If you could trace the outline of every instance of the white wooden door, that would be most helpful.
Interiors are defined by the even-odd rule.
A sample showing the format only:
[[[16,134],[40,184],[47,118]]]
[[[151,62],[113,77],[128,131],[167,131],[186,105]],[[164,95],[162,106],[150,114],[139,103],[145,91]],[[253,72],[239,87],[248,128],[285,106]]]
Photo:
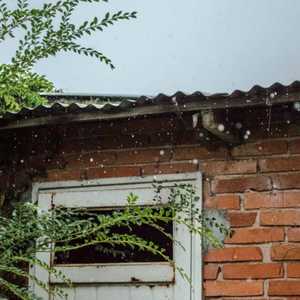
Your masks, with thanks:
[[[67,276],[74,283],[72,288],[64,287],[69,300],[113,300],[117,299],[128,300],[201,300],[201,240],[199,236],[193,236],[184,226],[176,224],[173,228],[174,239],[179,241],[184,246],[185,250],[174,242],[173,249],[173,258],[177,266],[183,268],[185,272],[192,280],[192,284],[182,277],[173,265],[167,262],[145,262],[90,264],[67,264],[54,266]],[[145,205],[153,204],[154,191],[153,186],[154,179],[163,183],[162,196],[163,201],[167,201],[167,195],[170,187],[180,183],[193,184],[200,199],[201,199],[201,177],[199,173],[189,173],[187,174],[163,175],[155,177],[141,177],[119,178],[82,182],[64,182],[35,184],[33,194],[34,199],[43,210],[47,210],[54,206],[99,208],[118,207],[126,205],[126,198],[131,192],[139,196],[138,205]],[[36,265],[32,270],[42,280],[53,286],[63,284]],[[44,300],[63,300],[59,298],[52,299],[42,290],[33,285],[34,291]],[[53,264],[53,260],[48,253],[37,253],[37,256],[48,264]]]

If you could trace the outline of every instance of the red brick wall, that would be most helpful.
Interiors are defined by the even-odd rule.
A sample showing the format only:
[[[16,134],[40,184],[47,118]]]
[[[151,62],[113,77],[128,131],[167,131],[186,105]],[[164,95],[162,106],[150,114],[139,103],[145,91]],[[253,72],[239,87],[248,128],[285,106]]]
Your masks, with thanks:
[[[223,208],[227,210],[229,219],[234,231],[232,238],[226,238],[224,249],[210,250],[205,257],[204,276],[206,280],[205,285],[205,295],[211,297],[229,297],[235,299],[240,297],[274,299],[295,299],[288,296],[300,296],[300,244],[296,245],[300,240],[300,220],[299,216],[300,198],[300,169],[297,163],[300,150],[298,138],[292,139],[271,139],[247,144],[234,148],[231,152],[232,156],[230,161],[226,162],[228,168],[220,174],[214,174],[207,186],[212,196],[207,196],[205,200],[206,206],[211,207]],[[240,168],[235,171],[233,165],[240,164]]]
[[[300,299],[300,138],[295,133],[274,138],[270,136],[255,140],[230,149],[211,140],[205,145],[197,139],[199,130],[192,131],[190,127],[181,129],[177,123],[172,127],[172,119],[147,121],[143,120],[143,132],[137,120],[125,125],[107,123],[103,125],[81,125],[75,128],[59,127],[50,129],[28,130],[12,133],[8,133],[6,137],[10,145],[0,178],[0,187],[5,188],[8,183],[20,188],[31,180],[73,180],[183,172],[202,171],[204,176],[204,207],[226,210],[229,219],[234,231],[232,238],[226,238],[224,249],[212,249],[205,255],[204,282],[205,295],[214,299],[274,299]]]

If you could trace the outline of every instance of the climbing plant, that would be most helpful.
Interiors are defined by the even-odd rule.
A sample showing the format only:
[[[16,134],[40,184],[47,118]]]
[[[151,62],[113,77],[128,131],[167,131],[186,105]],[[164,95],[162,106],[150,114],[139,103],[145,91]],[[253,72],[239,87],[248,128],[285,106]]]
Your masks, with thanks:
[[[137,12],[129,12],[119,11],[111,13],[110,11],[100,16],[91,17],[79,24],[73,23],[72,18],[73,13],[77,10],[81,4],[108,2],[108,0],[69,0],[49,1],[39,5],[31,5],[30,0],[20,0],[14,1],[4,0],[0,0],[0,49],[6,45],[3,42],[9,39],[15,39],[21,36],[17,43],[17,49],[9,63],[0,65],[0,115],[9,110],[15,111],[20,109],[25,106],[31,107],[45,102],[47,100],[40,96],[39,92],[50,92],[55,89],[53,83],[43,75],[34,72],[33,68],[38,61],[54,56],[61,52],[70,52],[86,56],[90,56],[114,69],[114,66],[110,58],[97,49],[86,47],[81,44],[82,38],[97,32],[102,31],[120,21],[133,19],[137,17]]]
[[[64,296],[64,292],[60,288],[52,289],[24,267],[30,265],[37,265],[49,272],[53,276],[58,278],[68,285],[72,284],[62,273],[38,259],[37,252],[50,251],[56,255],[93,245],[100,245],[95,251],[100,251],[114,255],[123,255],[122,251],[118,250],[117,246],[124,246],[132,251],[145,251],[158,256],[167,261],[172,262],[172,258],[167,255],[165,248],[152,241],[132,232],[133,228],[144,225],[151,226],[163,234],[174,243],[172,235],[162,225],[170,222],[185,226],[193,233],[201,236],[215,246],[220,246],[220,241],[214,236],[214,228],[226,235],[230,232],[224,225],[218,223],[215,219],[203,216],[196,205],[199,200],[192,185],[179,185],[170,189],[168,204],[162,205],[159,186],[152,206],[142,207],[137,205],[138,197],[132,194],[128,195],[128,203],[123,210],[114,211],[110,214],[90,212],[82,209],[67,209],[63,207],[56,207],[49,211],[40,211],[36,205],[29,203],[18,205],[10,218],[0,217],[0,287],[7,293],[16,296],[20,299],[29,300],[38,299],[28,286],[16,283],[23,279],[30,280],[50,294]],[[189,280],[184,270],[177,266],[176,267],[180,274]],[[126,232],[118,232],[115,228],[128,228]]]

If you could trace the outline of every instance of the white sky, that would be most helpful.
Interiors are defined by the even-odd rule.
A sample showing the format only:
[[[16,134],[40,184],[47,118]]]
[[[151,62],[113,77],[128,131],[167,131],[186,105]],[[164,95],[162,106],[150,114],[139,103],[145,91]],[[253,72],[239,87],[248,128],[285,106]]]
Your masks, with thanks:
[[[278,81],[287,84],[300,78],[300,0],[135,0],[111,0],[109,4],[85,5],[74,17],[78,22],[89,16],[101,16],[108,10],[137,10],[139,15],[137,20],[122,22],[91,38],[84,40],[84,44],[98,48],[112,59],[117,68],[113,72],[106,66],[92,59],[68,54],[63,54],[44,62],[39,63],[36,70],[48,76],[60,88],[67,92],[75,92],[146,95],[152,95],[162,92],[171,94],[179,90],[190,93],[198,90],[212,93],[228,91],[235,89],[248,89],[255,84],[266,86]],[[7,43],[5,48],[0,48],[0,60],[5,62],[14,50],[14,43]],[[32,0],[39,4],[42,0]]]

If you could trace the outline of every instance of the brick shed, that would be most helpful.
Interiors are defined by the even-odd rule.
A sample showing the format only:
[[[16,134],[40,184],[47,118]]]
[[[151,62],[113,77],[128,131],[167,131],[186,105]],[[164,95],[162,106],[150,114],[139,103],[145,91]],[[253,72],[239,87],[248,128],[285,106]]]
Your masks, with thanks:
[[[0,187],[3,195],[2,206],[6,207],[13,189],[20,197],[30,190],[33,182],[83,181],[97,179],[166,174],[202,172],[203,208],[224,211],[234,231],[233,236],[225,240],[223,249],[212,249],[199,258],[199,262],[203,260],[203,295],[210,299],[300,299],[300,101],[300,83],[296,82],[288,86],[275,84],[268,88],[256,86],[247,92],[236,91],[231,94],[204,95],[200,93],[189,95],[178,93],[172,96],[160,95],[153,98],[142,97],[136,99],[74,95],[49,95],[49,104],[32,110],[24,109],[16,114],[8,113],[0,121]]]

